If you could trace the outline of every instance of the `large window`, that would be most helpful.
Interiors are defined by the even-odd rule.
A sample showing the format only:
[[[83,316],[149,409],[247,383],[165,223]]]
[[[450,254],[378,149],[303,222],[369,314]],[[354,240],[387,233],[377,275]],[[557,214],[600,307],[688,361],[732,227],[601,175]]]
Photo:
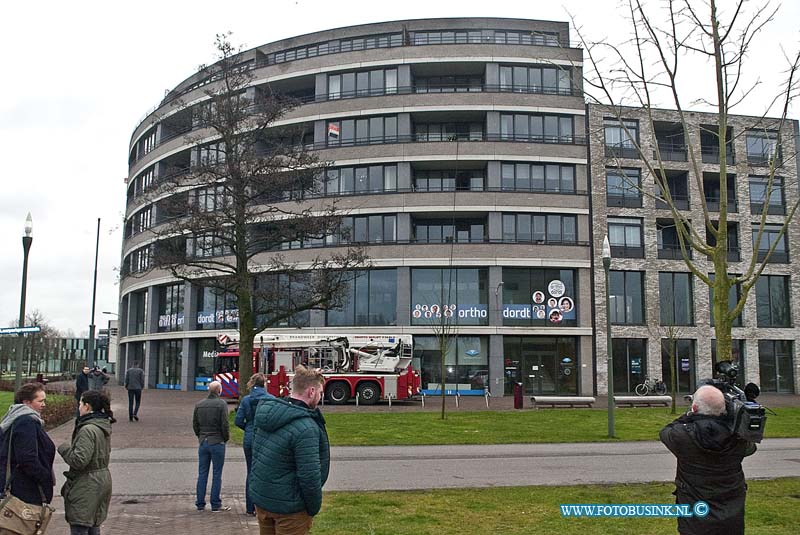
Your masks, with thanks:
[[[181,385],[182,347],[182,340],[163,340],[158,342],[158,375],[156,388],[179,389]]]
[[[555,192],[560,193],[575,193],[575,167],[571,165],[502,162],[501,189],[509,191]]]
[[[674,372],[676,378],[677,392],[681,393],[690,393],[694,391],[696,382],[695,371],[695,340],[685,339],[661,339],[661,345],[662,367],[662,378],[669,392],[672,390],[672,377]],[[674,361],[674,367],[670,367],[670,355],[672,354]]]
[[[792,362],[792,340],[759,340],[758,344],[759,356],[760,385],[763,392],[794,393],[794,374]]]
[[[778,224],[764,224],[759,243],[756,247],[760,226],[759,224],[754,223],[752,226],[752,241],[754,249],[757,249],[757,259],[760,262],[766,259],[771,247],[775,244],[775,248],[769,257],[768,262],[781,263],[785,263],[789,262],[788,245],[786,233],[780,234],[784,225]]]
[[[327,146],[345,146],[392,143],[397,141],[397,116],[379,116],[362,119],[351,119],[327,121]]]
[[[609,272],[609,296],[611,307],[611,324],[617,324],[643,325],[644,321],[644,273],[637,271],[613,271]]]
[[[519,268],[503,268],[502,294],[496,297],[502,297],[502,304],[496,303],[501,310],[503,325],[514,326],[545,326],[552,327],[577,326],[578,300],[576,271],[571,269]]]
[[[784,180],[780,177],[775,177],[770,186],[768,177],[763,177],[751,176],[749,179],[750,203],[751,211],[754,215],[761,215],[765,207],[765,202],[768,214],[782,215],[785,214]],[[769,197],[767,194],[769,189]]]
[[[206,287],[197,287],[197,304],[198,308],[197,317],[197,329],[231,329],[238,328],[238,309],[234,295],[214,288]]]
[[[331,326],[392,325],[396,325],[397,291],[397,276],[396,269],[382,269],[359,272],[349,286],[344,304],[341,308],[329,310],[327,314],[327,325]]]
[[[642,383],[647,375],[647,339],[636,339],[614,338],[612,342],[614,377],[614,393],[631,393],[635,391],[636,386]]]
[[[488,336],[466,336],[460,335],[449,342],[445,356],[445,390],[477,390],[482,391],[489,386],[489,367]],[[438,390],[441,385],[441,350],[439,338],[433,336],[414,336],[414,345],[415,363],[421,369],[423,389]]]
[[[392,243],[397,240],[396,225],[396,215],[370,215],[368,216],[349,216],[341,218],[340,229],[339,235],[327,236],[327,242],[329,245],[353,243]]]
[[[537,143],[573,143],[574,137],[573,116],[520,114],[501,114],[501,139],[504,140]]]
[[[761,275],[756,282],[757,327],[791,327],[790,307],[789,276]]]
[[[483,191],[485,173],[483,169],[463,170],[448,169],[441,170],[415,169],[413,179],[414,191],[426,192],[429,191]]]
[[[147,291],[140,291],[130,294],[130,307],[128,316],[129,320],[127,335],[143,334],[147,332],[148,302],[148,296]]]
[[[636,147],[639,140],[639,123],[635,120],[624,120],[620,121],[614,118],[605,118],[604,123],[605,147],[605,153],[607,157],[638,159],[639,155]]]
[[[606,168],[607,190],[607,205],[613,207],[642,207],[642,200],[640,170],[635,169]]]
[[[414,140],[418,142],[463,141],[479,141],[483,140],[483,124],[478,122],[462,122],[458,123],[418,123],[414,124]]]
[[[659,272],[659,287],[660,321],[661,325],[694,325],[693,310],[692,277],[690,273],[676,272]]]
[[[643,228],[642,219],[638,218],[631,218],[609,217],[607,221],[608,229],[608,235],[611,248],[612,257],[644,258],[643,235]]]
[[[435,326],[445,322],[460,325],[488,325],[488,269],[483,269],[414,268],[411,273],[411,325]]]
[[[503,242],[522,243],[565,244],[577,244],[577,217],[572,215],[546,214],[502,214]]]
[[[728,311],[733,310],[736,306],[741,296],[741,284],[738,283],[731,286],[728,293]],[[709,286],[709,301],[710,325],[715,326],[714,312],[713,310],[714,304],[714,291],[713,287]],[[742,315],[741,313],[735,318],[734,318],[732,326],[738,327],[742,326]],[[714,279],[714,274],[712,272],[708,277],[713,281]]]
[[[396,68],[378,69],[367,71],[338,74],[332,74],[328,76],[328,99],[334,99],[391,94],[397,93],[398,87],[398,77]]]
[[[415,242],[420,243],[450,243],[454,241],[460,243],[483,243],[486,239],[485,225],[485,220],[476,219],[472,220],[414,220],[413,237]]]
[[[326,177],[325,191],[326,195],[344,195],[370,193],[391,192],[397,190],[397,165],[376,165],[375,166],[331,168],[327,170]]]
[[[747,130],[745,140],[747,153],[748,163],[755,165],[766,166],[771,160],[780,161],[781,156],[777,138],[777,132],[761,130]]]
[[[205,338],[203,339],[198,339],[194,345],[195,379],[198,380],[202,378],[209,382],[213,379],[213,375],[215,372],[215,364],[214,359],[217,353],[217,341],[213,338]]]
[[[525,395],[578,395],[578,377],[580,369],[578,340],[573,337],[517,336],[504,336],[503,345],[505,367],[505,394],[512,395],[514,383],[522,383]]]
[[[534,66],[536,67],[500,65],[500,90],[524,93],[536,93],[570,95],[572,94],[571,70],[569,68],[547,67]]]
[[[182,330],[184,323],[184,283],[178,283],[176,284],[162,286],[158,288],[159,295],[158,300],[159,307],[158,314],[158,332]]]
[[[199,188],[193,191],[193,201],[196,210],[200,212],[218,212],[226,209],[230,202],[230,198],[226,194],[226,190],[225,186],[211,186],[213,187]]]
[[[483,89],[483,78],[479,75],[471,75],[453,76],[448,76],[416,77],[414,81],[414,91],[417,93],[441,93],[464,92],[481,92]]]

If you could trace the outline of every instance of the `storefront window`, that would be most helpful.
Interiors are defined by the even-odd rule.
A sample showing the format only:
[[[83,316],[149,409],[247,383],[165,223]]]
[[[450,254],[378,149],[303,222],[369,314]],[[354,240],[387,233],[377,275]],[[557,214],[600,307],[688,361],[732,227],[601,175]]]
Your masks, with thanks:
[[[504,357],[505,395],[513,394],[513,383],[522,383],[525,395],[577,395],[577,377],[580,370],[577,339],[573,337],[543,337],[535,336],[525,337],[505,336],[504,341]]]
[[[460,336],[447,338],[445,365],[445,390],[456,390],[460,391],[473,390],[483,391],[489,384],[488,347],[488,338],[475,336]],[[422,385],[424,389],[433,390],[439,390],[441,381],[441,348],[439,336],[414,336],[414,352],[422,371]]]
[[[214,359],[217,353],[217,348],[216,339],[198,339],[195,345],[195,375],[196,381],[202,380],[206,382],[210,381],[213,377],[214,369]]]
[[[465,325],[488,325],[488,269],[474,269],[420,268],[411,270],[411,324],[432,326],[444,324]]]
[[[646,339],[613,339],[612,346],[613,350],[614,386],[614,393],[631,393],[635,391],[635,387],[643,382],[647,372]]]
[[[197,290],[198,294],[197,298],[198,302],[197,325],[198,329],[207,329],[211,330],[224,329],[234,329],[238,327],[238,310],[234,295],[215,288],[205,287],[199,287]]]
[[[662,351],[662,378],[667,387],[668,391],[672,390],[671,385],[673,369],[677,379],[677,393],[689,393],[693,392],[696,384],[695,369],[695,341],[687,339],[662,339],[661,343]],[[673,353],[671,349],[674,342],[674,366],[670,367],[670,354]]]
[[[179,389],[181,385],[182,345],[182,340],[158,341],[158,369],[157,388],[174,389]]]
[[[180,283],[171,285],[162,286],[158,288],[159,295],[158,304],[158,332],[182,330],[184,323],[184,316],[183,312],[184,300],[184,285]]]
[[[504,268],[503,273],[502,300],[501,312],[503,319],[503,325],[516,326],[577,326],[577,294],[575,269],[528,269]]]

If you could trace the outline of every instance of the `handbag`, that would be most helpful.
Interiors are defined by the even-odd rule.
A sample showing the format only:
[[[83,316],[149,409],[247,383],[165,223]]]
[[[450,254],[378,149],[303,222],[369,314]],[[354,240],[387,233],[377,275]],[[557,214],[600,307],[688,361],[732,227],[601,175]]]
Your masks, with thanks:
[[[14,426],[12,425],[8,438],[8,456],[6,466],[6,480],[0,503],[0,534],[29,535],[44,535],[54,510],[49,504],[45,503],[46,498],[40,485],[38,487],[42,502],[40,506],[29,504],[12,495],[10,490],[13,477],[11,473],[12,439]]]

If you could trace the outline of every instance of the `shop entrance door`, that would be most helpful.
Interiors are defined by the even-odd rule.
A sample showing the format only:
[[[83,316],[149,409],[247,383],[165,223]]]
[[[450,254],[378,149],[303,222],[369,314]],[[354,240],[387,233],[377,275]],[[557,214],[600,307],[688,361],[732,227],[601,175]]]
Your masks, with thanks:
[[[557,361],[557,354],[551,339],[541,339],[531,338],[523,341],[520,364],[522,380],[527,395],[551,395],[556,393]]]

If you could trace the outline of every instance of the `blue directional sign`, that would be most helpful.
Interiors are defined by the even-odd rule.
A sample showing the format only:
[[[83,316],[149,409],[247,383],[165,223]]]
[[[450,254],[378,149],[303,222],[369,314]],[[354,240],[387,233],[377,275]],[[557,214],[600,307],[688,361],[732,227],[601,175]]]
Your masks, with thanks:
[[[13,334],[35,333],[41,331],[41,326],[29,326],[27,327],[21,327],[0,328],[0,335]]]

